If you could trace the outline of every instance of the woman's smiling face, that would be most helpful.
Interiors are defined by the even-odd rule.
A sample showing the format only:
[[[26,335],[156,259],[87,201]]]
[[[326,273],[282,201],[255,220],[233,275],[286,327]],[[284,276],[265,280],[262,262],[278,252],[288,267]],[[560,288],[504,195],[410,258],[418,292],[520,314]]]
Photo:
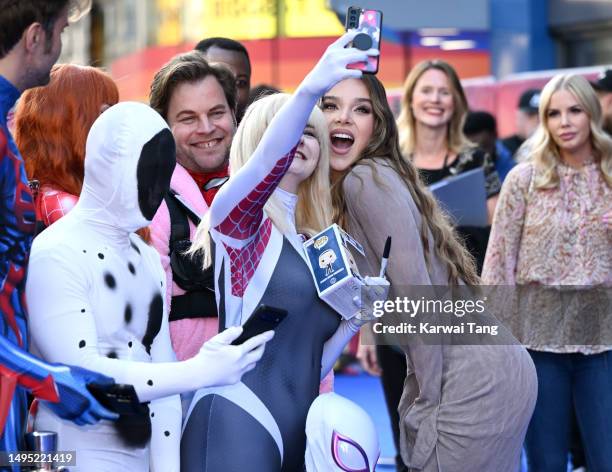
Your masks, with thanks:
[[[414,89],[411,101],[411,109],[416,122],[429,127],[436,128],[447,126],[453,115],[455,109],[451,85],[448,77],[443,71],[432,68],[423,73],[416,83]]]

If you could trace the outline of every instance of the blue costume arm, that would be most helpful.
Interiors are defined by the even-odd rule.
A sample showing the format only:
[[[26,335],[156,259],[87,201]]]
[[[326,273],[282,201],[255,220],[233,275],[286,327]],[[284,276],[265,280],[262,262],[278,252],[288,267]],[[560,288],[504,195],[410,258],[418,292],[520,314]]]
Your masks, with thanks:
[[[94,424],[100,419],[116,419],[116,415],[103,408],[91,395],[86,387],[88,383],[107,384],[114,383],[111,378],[82,368],[48,364],[28,353],[3,337],[0,337],[0,374],[5,377],[15,378],[17,384],[28,389],[39,399],[49,401],[48,406],[60,417],[73,421],[78,424]]]
[[[109,378],[86,370],[47,364],[27,352],[27,334],[25,320],[24,287],[25,269],[34,223],[34,212],[22,160],[3,127],[0,131],[0,148],[1,164],[0,189],[1,193],[0,212],[4,224],[0,226],[0,327],[2,331],[0,338],[0,373],[2,389],[0,393],[0,425],[3,429],[15,387],[19,385],[29,390],[36,396],[49,402],[50,408],[59,416],[79,424],[94,423],[101,419],[115,419],[116,415],[104,409],[91,395],[85,386],[92,382],[106,384],[113,381]]]

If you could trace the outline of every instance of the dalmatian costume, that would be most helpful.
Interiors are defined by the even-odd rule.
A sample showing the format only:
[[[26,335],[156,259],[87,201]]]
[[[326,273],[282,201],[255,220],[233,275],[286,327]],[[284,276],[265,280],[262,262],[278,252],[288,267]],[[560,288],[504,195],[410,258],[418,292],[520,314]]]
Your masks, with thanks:
[[[58,432],[58,450],[77,450],[77,471],[115,472],[178,471],[181,416],[180,393],[211,385],[221,385],[239,380],[246,367],[256,361],[263,347],[246,354],[240,346],[228,346],[241,330],[211,339],[193,359],[176,363],[169,336],[168,315],[163,297],[166,292],[165,277],[157,252],[132,232],[149,224],[168,188],[175,163],[174,140],[164,120],[145,104],[127,102],[115,105],[101,115],[92,127],[87,142],[83,190],[74,209],[47,229],[33,243],[27,289],[33,345],[46,361],[70,363],[112,376],[117,383],[132,384],[141,402],[150,402],[142,415],[127,416],[116,422],[104,421],[95,426],[79,427],[56,417],[43,404],[35,421],[35,429]]]

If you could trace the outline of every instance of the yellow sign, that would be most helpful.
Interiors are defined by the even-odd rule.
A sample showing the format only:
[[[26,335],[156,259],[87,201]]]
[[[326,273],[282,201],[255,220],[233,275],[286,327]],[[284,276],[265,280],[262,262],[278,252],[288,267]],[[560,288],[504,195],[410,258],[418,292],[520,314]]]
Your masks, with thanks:
[[[326,0],[284,0],[285,7],[283,36],[290,37],[314,37],[337,36],[341,35],[344,30],[343,26],[334,12],[328,8]]]
[[[183,17],[183,31],[187,39],[195,41],[208,37],[221,36],[238,40],[267,39],[278,37],[310,37],[337,36],[343,33],[343,28],[335,14],[326,6],[326,0],[184,0]],[[161,3],[175,3],[179,0],[157,0]]]
[[[181,11],[183,7],[183,0],[157,0],[158,19],[157,26],[157,44],[162,45],[174,45],[182,42]]]
[[[198,30],[200,39],[206,37],[221,36],[239,40],[260,39],[274,38],[277,34],[276,0],[199,0],[203,7]]]
[[[317,249],[321,249],[322,247],[326,245],[329,239],[327,236],[323,236],[314,241],[314,247]]]

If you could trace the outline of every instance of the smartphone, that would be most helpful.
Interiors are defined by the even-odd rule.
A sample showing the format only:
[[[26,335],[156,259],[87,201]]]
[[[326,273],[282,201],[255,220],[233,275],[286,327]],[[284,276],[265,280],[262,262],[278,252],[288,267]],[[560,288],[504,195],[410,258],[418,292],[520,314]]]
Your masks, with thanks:
[[[266,331],[273,330],[285,319],[288,314],[286,310],[270,306],[264,304],[260,304],[243,326],[243,332],[237,339],[232,342],[232,345],[239,345],[251,338]]]
[[[363,9],[359,7],[352,6],[348,8],[346,18],[346,30],[356,30],[363,34],[357,36],[353,41],[351,46],[364,50],[372,48],[380,50],[380,43],[382,27],[382,11],[369,9]],[[361,69],[364,73],[377,74],[379,66],[379,56],[369,57],[367,61],[350,64],[346,67],[353,69]]]
[[[141,414],[146,411],[146,406],[139,401],[133,385],[129,384],[119,384],[103,385],[91,383],[86,386],[94,398],[103,406],[109,410],[120,415],[130,415]]]

